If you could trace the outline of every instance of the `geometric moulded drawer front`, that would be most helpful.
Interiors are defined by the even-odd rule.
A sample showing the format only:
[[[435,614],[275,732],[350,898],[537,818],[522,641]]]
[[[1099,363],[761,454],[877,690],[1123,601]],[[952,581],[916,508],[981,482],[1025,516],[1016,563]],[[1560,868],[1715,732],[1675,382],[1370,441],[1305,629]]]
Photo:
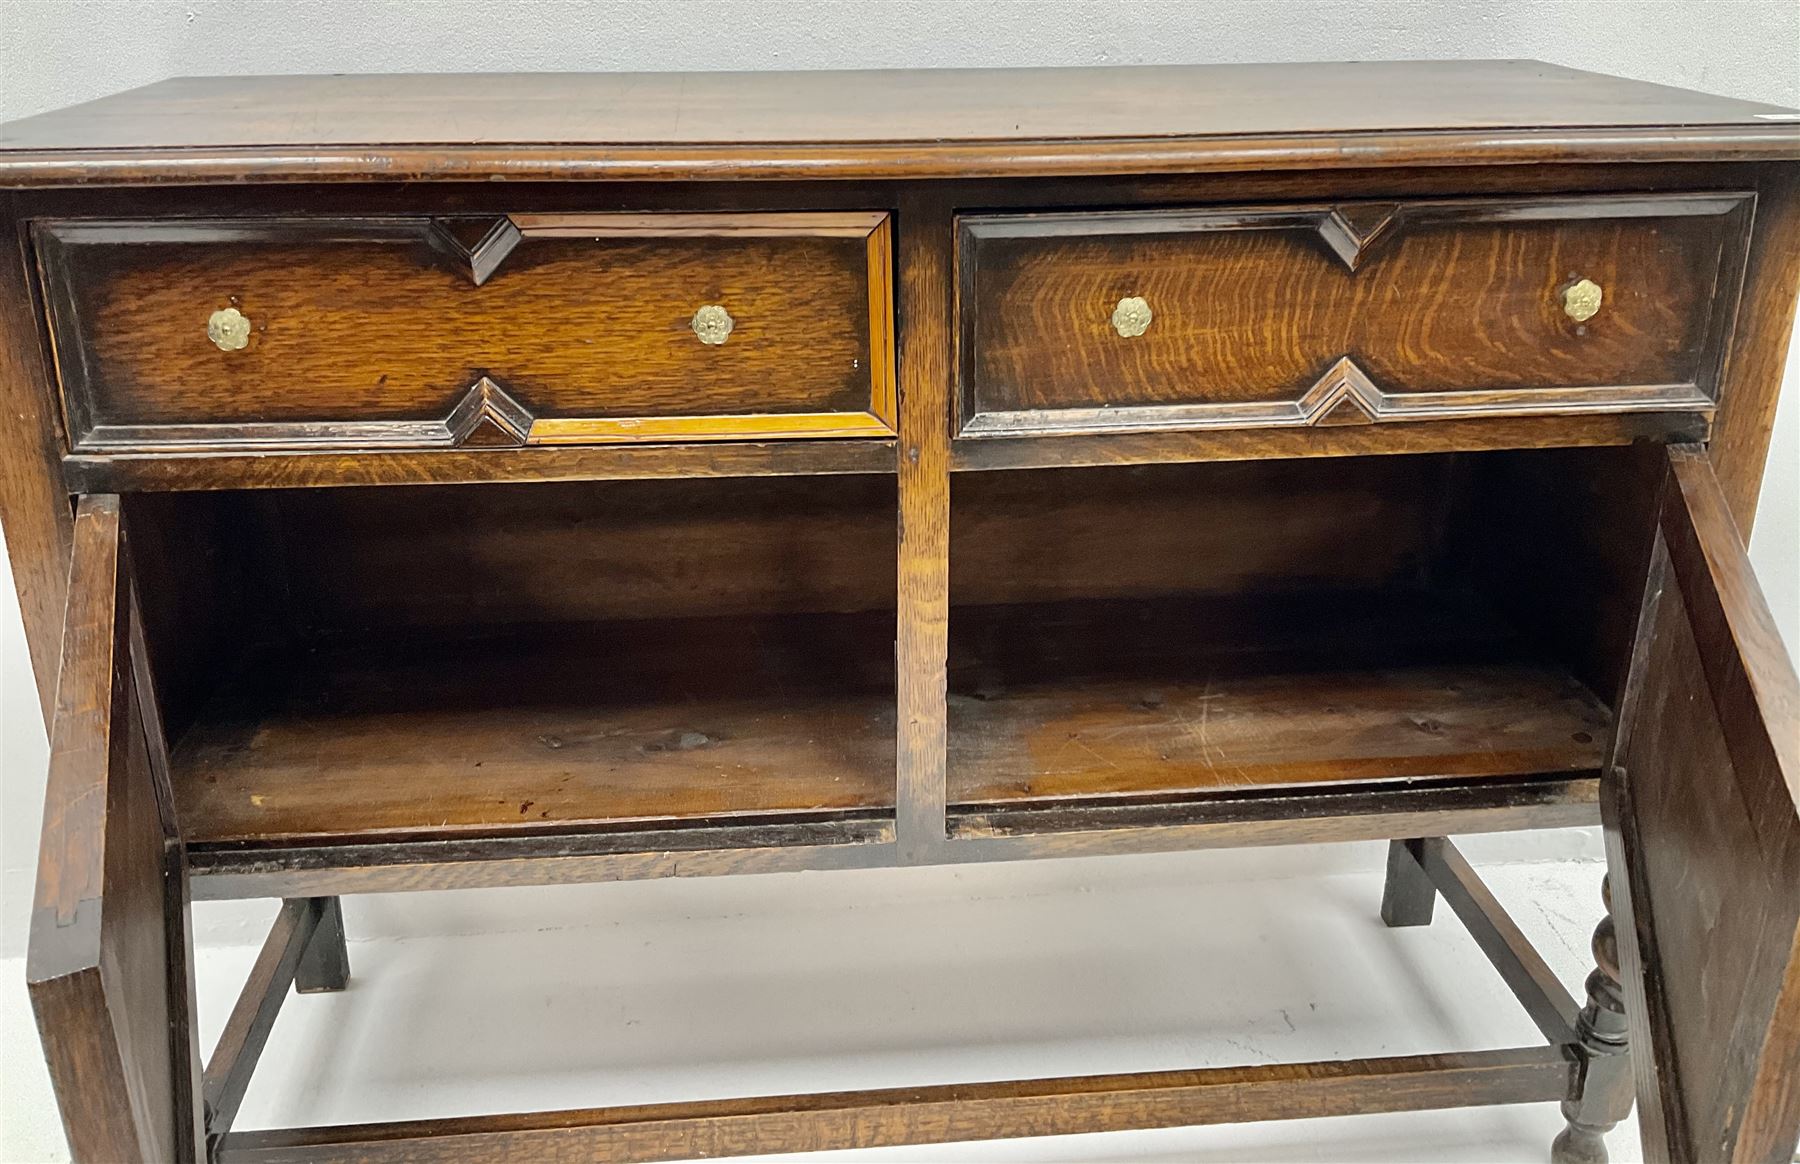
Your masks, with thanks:
[[[1394,421],[1644,411],[1711,411],[1742,280],[1755,198],[1747,193],[1674,194],[1319,204],[1303,206],[963,216],[959,221],[961,436],[979,436],[1382,423]]]
[[[889,218],[880,212],[488,215],[425,217],[39,221],[34,230],[72,445],[86,452],[326,448],[515,447],[519,445],[893,435]]]

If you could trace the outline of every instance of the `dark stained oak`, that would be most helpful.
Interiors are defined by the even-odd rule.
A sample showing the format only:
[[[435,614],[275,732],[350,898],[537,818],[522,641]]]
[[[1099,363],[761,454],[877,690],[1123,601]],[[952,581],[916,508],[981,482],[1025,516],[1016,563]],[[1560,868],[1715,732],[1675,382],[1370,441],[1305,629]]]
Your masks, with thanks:
[[[959,475],[952,479],[951,601],[965,608],[1066,601],[1244,596],[1307,590],[1330,592],[1403,588],[1416,582],[1439,551],[1449,501],[1460,494],[1461,462],[1452,457],[1416,456],[1102,467]],[[1118,651],[1103,626],[1088,641],[1097,659],[1120,656],[1128,643],[1155,639],[1155,618],[1184,612],[1180,606],[1117,610]],[[1287,628],[1268,618],[1257,629],[1291,644],[1297,636],[1332,633],[1331,615],[1322,612]],[[1197,649],[1233,633],[1229,626],[1200,626],[1193,641]],[[1034,652],[1028,634],[1018,648]]]
[[[297,993],[327,993],[341,991],[348,986],[350,974],[348,952],[340,899],[334,896],[316,899],[320,912],[319,921],[296,969],[294,987]]]
[[[1800,174],[1790,167],[1772,168],[1759,176],[1756,222],[1745,280],[1745,294],[1732,338],[1729,365],[1730,390],[1724,397],[1710,454],[1731,512],[1744,537],[1751,535],[1774,416],[1786,370],[1795,317],[1795,288],[1800,285],[1800,247],[1788,242],[1800,234]]]
[[[1496,631],[1424,596],[1322,595],[1250,604],[1092,603],[952,610],[949,802],[958,813],[1011,804],[1114,796],[1180,796],[1196,792],[1292,784],[1593,771],[1602,760],[1611,717],[1590,693],[1561,669],[1525,658]]]
[[[81,450],[483,446],[786,436],[881,436],[893,432],[888,226],[885,213],[719,215],[528,215],[458,218],[49,221],[36,227],[73,446]],[[207,336],[209,316],[234,310],[248,321],[244,347],[224,351]],[[703,342],[692,323],[707,305],[727,311],[734,325],[720,343]]]
[[[1768,107],[1523,61],[855,73],[191,78],[0,127],[0,512],[54,749],[28,971],[46,1054],[76,1160],[635,1160],[910,1143],[1506,1102],[1561,1102],[1557,1164],[1594,1164],[1630,1104],[1635,1061],[1651,1159],[1785,1161],[1800,1122],[1798,685],[1743,558],[1800,285],[1800,122]],[[1545,1036],[1538,1048],[248,1132],[230,1123],[286,991],[347,985],[339,894],[996,861],[1342,840],[1394,840],[1386,920],[1421,925],[1442,896]],[[1446,838],[1456,833],[1589,826],[1605,811],[1612,877],[1580,1007]],[[190,899],[291,898],[206,1075],[194,1023]],[[243,348],[222,352],[206,328],[229,305],[249,322]],[[1111,312],[1134,295],[1154,312],[1144,335],[1118,336]],[[725,344],[703,344],[691,321],[709,303],[734,319]],[[1562,298],[1582,278],[1601,286],[1599,312],[1573,320]]]
[[[1424,842],[1419,839],[1395,839],[1389,841],[1382,899],[1379,912],[1384,924],[1392,928],[1412,927],[1429,925],[1433,917],[1438,894],[1432,881],[1421,864],[1421,847]]]
[[[400,835],[416,837],[561,829],[607,823],[827,812],[891,815],[894,801],[890,614],[614,623],[583,628],[551,627],[459,641],[442,631],[382,637],[298,656],[275,651],[227,689],[178,745],[172,758],[176,797],[189,845]]]
[[[302,636],[310,630],[346,638],[398,627],[454,627],[478,635],[511,626],[781,613],[891,612],[895,595],[894,482],[890,477],[850,476],[817,480],[802,477],[494,485],[475,489],[446,487],[284,491],[255,495],[219,495],[223,521],[238,523],[220,570],[230,569],[233,549],[244,558],[260,603]],[[209,511],[204,498],[185,498],[156,525],[171,557],[180,555],[186,529]]]
[[[1779,109],[1526,61],[1460,61],[1113,68],[677,74],[492,74],[178,79],[0,127],[0,182],[35,182],[314,178],[388,180],[577,177],[848,177],[1091,172],[1146,173],[1231,168],[1305,168],[1466,160],[1507,161],[1800,158],[1800,128],[1759,117]]]
[[[152,1162],[195,1157],[200,1105],[193,1083],[190,985],[185,977],[187,929],[183,864],[160,746],[160,732],[133,659],[143,651],[132,630],[130,567],[121,534],[118,497],[86,498],[76,516],[61,675],[51,733],[51,757],[26,971],[27,983],[73,1154],[78,1160]]]
[[[1643,1137],[1652,1159],[1673,1161],[1787,1161],[1800,1132],[1800,895],[1800,680],[1781,642],[1704,449],[1681,447],[1669,451],[1669,476],[1613,765],[1602,787],[1626,1013],[1630,1019]]]
[[[693,828],[649,828],[547,836],[519,835],[434,841],[364,840],[346,844],[246,849],[232,846],[190,849],[190,872],[197,900],[528,885],[893,866],[911,863],[898,850],[891,820],[773,820],[764,823]],[[1008,808],[999,812],[960,814],[949,822],[950,843],[939,849],[939,860],[957,863],[1301,843],[1592,826],[1599,820],[1597,776],[1536,773],[1520,778],[1484,777],[1466,781],[1346,783],[1281,790],[1250,790],[1147,805],[1117,802]]]
[[[525,449],[339,452],[73,455],[62,459],[63,482],[72,492],[187,491],[250,488],[327,488],[352,485],[425,484],[894,473],[896,460],[893,440],[842,438],[834,440],[534,447]],[[1310,428],[1199,429],[986,440],[951,440],[950,471],[1451,452],[1502,449],[1625,445],[1641,440],[1704,441],[1714,426],[1701,411],[1416,421],[1405,425]],[[46,481],[56,480],[52,458]]]
[[[1572,1095],[1560,1105],[1567,1125],[1552,1143],[1551,1164],[1604,1164],[1608,1156],[1604,1136],[1630,1112],[1634,1100],[1631,1077],[1630,1026],[1626,1016],[1616,929],[1612,908],[1610,873],[1602,879],[1600,896],[1607,911],[1594,931],[1591,946],[1596,967],[1586,978],[1586,1000],[1574,1018],[1576,1041],[1568,1048],[1580,1065],[1582,1082],[1578,1094]]]
[[[285,900],[247,979],[244,990],[225,1023],[204,1071],[204,1086],[210,1141],[215,1142],[229,1131],[249,1085],[254,1067],[265,1047],[286,992],[295,982],[299,965],[322,920],[326,899]]]
[[[46,732],[52,726],[59,649],[67,590],[72,512],[56,466],[65,446],[55,399],[44,391],[51,365],[46,346],[40,339],[39,306],[29,277],[29,243],[13,217],[13,194],[0,190],[0,404],[11,437],[0,457],[0,526],[10,558]]]
[[[1030,684],[999,697],[952,696],[951,799],[954,805],[1126,794],[1178,794],[1194,790],[1370,779],[1390,780],[1596,769],[1609,720],[1592,696],[1559,669],[1513,665],[1435,666],[1374,673],[1334,671],[1178,682],[1078,681]]]
[[[701,827],[643,827],[536,835],[514,831],[494,836],[420,841],[362,837],[339,844],[301,844],[250,849],[230,845],[190,849],[190,865],[197,901],[331,893],[410,892],[457,888],[522,886],[897,866],[894,821],[875,817],[817,818],[792,815],[745,823],[710,822]],[[1591,825],[1598,818],[1590,779],[1581,812],[1564,805],[1559,818],[1563,823]],[[1511,823],[1524,818],[1517,812],[1474,814],[1464,811],[1459,819],[1506,816]]]
[[[62,461],[65,482],[72,491],[182,491],[257,488],[325,488],[359,485],[440,484],[772,476],[895,473],[895,446],[892,440],[844,438],[835,440],[578,446],[541,446],[528,449],[437,450],[428,452],[213,453],[190,456],[165,454],[72,455]]]
[[[1443,837],[1406,842],[1424,873],[1498,970],[1531,1019],[1552,1044],[1566,1044],[1574,1039],[1578,1007],[1550,968],[1455,846]]]
[[[1737,301],[1753,196],[1723,194],[1483,202],[1346,203],[1332,206],[979,216],[960,219],[962,435],[1142,430],[1155,428],[1365,424],[1394,420],[1645,409],[1690,410],[1710,406]],[[1579,279],[1599,285],[1603,298],[1592,318],[1571,319],[1562,296]],[[1153,315],[1141,335],[1120,334],[1113,309],[1129,297],[1144,300]]]
[[[950,206],[940,197],[923,194],[910,199],[901,207],[900,226],[902,307],[898,337],[902,381],[900,446],[897,467],[897,622],[895,642],[899,832],[908,860],[925,861],[941,851],[945,828],[946,670],[951,554],[950,428],[953,351],[952,219]]]
[[[1231,1122],[1251,1110],[1270,1120],[1560,1099],[1571,1087],[1571,1066],[1556,1048],[1538,1047],[1440,1055],[966,1084],[510,1115],[241,1133],[221,1144],[220,1164],[300,1164],[315,1161],[421,1164],[438,1161],[533,1164],[602,1160],[651,1161],[1034,1136]]]
[[[972,472],[1015,469],[1335,457],[1627,445],[1641,440],[1703,442],[1714,427],[1706,412],[1653,412],[1604,415],[1501,417],[1411,422],[1401,425],[1343,425],[1222,429],[1193,428],[1019,436],[996,439],[964,438],[952,441],[951,471]],[[206,466],[176,464],[159,468],[153,476],[174,480],[207,480]],[[102,470],[95,479],[132,481],[149,475],[134,465],[120,465],[118,474]]]

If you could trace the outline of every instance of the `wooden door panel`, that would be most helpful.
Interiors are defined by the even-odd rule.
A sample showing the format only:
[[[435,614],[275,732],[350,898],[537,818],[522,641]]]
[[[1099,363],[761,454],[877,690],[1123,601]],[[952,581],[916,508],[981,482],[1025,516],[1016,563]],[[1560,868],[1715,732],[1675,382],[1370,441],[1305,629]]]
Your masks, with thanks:
[[[142,638],[133,634],[129,574],[124,558],[118,497],[84,498],[75,520],[72,564],[28,962],[28,985],[71,1148],[77,1161],[162,1161],[195,1159],[200,1136],[194,1086],[182,869],[155,712],[147,706],[139,666]]]
[[[1670,471],[1615,755],[1603,798],[1644,1141],[1651,1158],[1680,1161],[1787,1161],[1800,1135],[1800,829],[1800,682],[1780,642],[1705,451],[1683,447],[1670,452]]]

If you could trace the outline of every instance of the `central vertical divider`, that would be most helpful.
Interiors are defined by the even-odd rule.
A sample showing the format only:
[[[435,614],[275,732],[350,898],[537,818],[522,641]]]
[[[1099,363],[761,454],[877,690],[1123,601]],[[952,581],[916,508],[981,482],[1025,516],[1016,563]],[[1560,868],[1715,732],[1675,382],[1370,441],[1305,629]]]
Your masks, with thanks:
[[[898,450],[898,570],[896,652],[897,743],[897,843],[901,863],[928,863],[946,847],[947,694],[946,689],[949,584],[949,460],[952,358],[953,214],[946,197],[927,186],[909,190],[900,201],[897,229],[899,435]]]

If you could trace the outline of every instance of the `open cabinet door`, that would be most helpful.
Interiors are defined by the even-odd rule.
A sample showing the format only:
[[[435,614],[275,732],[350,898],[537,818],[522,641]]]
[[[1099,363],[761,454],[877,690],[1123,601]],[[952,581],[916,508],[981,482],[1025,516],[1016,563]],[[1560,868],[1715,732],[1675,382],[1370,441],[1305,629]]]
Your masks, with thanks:
[[[1785,1162],[1792,1157],[1800,1131],[1800,682],[1780,642],[1706,452],[1696,447],[1672,448],[1652,562],[1613,761],[1602,787],[1611,881],[1643,1139],[1649,1159],[1700,1162]]]
[[[121,527],[117,496],[82,498],[75,520],[70,582],[51,738],[51,757],[27,965],[30,994],[72,1153],[76,1161],[192,1161],[201,1139],[192,1030],[185,876],[167,780],[165,743],[148,684]]]

